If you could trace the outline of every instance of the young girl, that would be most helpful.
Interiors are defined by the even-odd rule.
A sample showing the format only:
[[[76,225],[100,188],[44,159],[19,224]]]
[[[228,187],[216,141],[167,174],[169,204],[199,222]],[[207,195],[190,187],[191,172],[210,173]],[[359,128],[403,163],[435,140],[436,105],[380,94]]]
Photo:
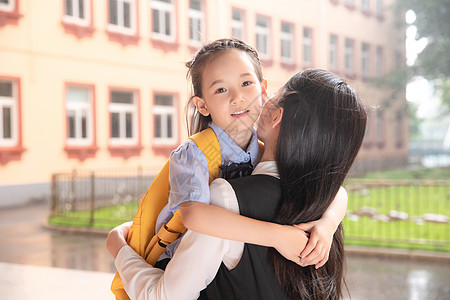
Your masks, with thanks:
[[[190,99],[196,108],[191,125],[191,133],[199,132],[209,127],[214,131],[220,147],[221,165],[221,177],[228,179],[250,174],[260,157],[257,137],[253,125],[259,115],[262,104],[262,97],[266,96],[266,82],[263,78],[257,52],[252,48],[239,40],[231,39],[221,39],[205,45],[187,65],[192,81],[194,96]],[[319,221],[301,225],[300,228],[311,233],[310,240],[305,250],[299,241],[304,233],[295,227],[261,222],[231,213],[226,210],[210,205],[209,174],[206,156],[192,140],[188,139],[171,154],[169,162],[170,170],[169,176],[170,192],[167,207],[163,209],[158,219],[156,231],[172,217],[173,212],[180,210],[184,226],[198,232],[222,238],[276,248],[286,258],[303,265],[314,264],[318,268],[326,262],[334,232],[345,214],[347,199],[346,191],[341,189],[334,201]],[[178,244],[174,242],[168,246],[160,259],[171,258]]]

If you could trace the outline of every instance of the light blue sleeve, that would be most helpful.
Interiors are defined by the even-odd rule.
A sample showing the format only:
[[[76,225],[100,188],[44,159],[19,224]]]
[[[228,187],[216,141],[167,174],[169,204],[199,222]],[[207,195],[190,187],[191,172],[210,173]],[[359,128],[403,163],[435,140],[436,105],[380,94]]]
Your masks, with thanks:
[[[171,153],[169,167],[169,180],[171,188],[168,201],[170,211],[174,211],[178,209],[180,204],[187,201],[198,201],[206,204],[210,204],[209,180],[209,173],[206,158],[204,154],[192,140],[188,139]]]

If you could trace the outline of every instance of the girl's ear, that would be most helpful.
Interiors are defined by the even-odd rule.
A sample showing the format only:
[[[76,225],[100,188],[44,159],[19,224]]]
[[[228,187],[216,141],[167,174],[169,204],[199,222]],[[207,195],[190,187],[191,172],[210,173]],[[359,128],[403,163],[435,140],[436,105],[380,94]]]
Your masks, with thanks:
[[[264,97],[268,96],[267,95],[267,81],[268,80],[264,79],[263,80],[261,83],[261,90]]]
[[[209,112],[206,106],[206,102],[201,98],[197,96],[194,96],[192,100],[197,109],[199,113],[206,117],[209,115]]]

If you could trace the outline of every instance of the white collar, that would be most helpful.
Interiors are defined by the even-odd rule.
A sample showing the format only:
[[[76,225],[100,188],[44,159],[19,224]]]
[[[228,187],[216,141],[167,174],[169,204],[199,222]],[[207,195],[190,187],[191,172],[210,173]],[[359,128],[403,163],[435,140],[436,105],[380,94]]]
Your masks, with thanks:
[[[264,161],[257,164],[252,173],[252,175],[259,175],[257,174],[269,175],[275,177],[279,179],[279,175],[277,166],[275,161]]]

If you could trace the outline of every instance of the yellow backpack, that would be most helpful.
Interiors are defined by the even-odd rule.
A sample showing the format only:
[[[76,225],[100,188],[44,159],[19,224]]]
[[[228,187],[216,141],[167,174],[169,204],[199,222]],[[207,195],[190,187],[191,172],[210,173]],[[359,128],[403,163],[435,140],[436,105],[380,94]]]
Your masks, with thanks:
[[[169,161],[167,161],[163,168],[155,178],[140,203],[128,235],[127,241],[130,246],[150,264],[154,265],[167,246],[178,238],[178,236],[186,231],[181,219],[180,211],[177,210],[171,220],[161,228],[155,236],[155,229],[156,221],[161,211],[168,202],[168,197],[170,192],[169,175]],[[209,184],[219,176],[221,161],[220,149],[217,137],[211,128],[208,128],[190,137],[200,149],[205,154],[209,172]],[[129,298],[125,291],[119,275],[117,271],[111,285],[111,289],[117,299],[124,300]]]

